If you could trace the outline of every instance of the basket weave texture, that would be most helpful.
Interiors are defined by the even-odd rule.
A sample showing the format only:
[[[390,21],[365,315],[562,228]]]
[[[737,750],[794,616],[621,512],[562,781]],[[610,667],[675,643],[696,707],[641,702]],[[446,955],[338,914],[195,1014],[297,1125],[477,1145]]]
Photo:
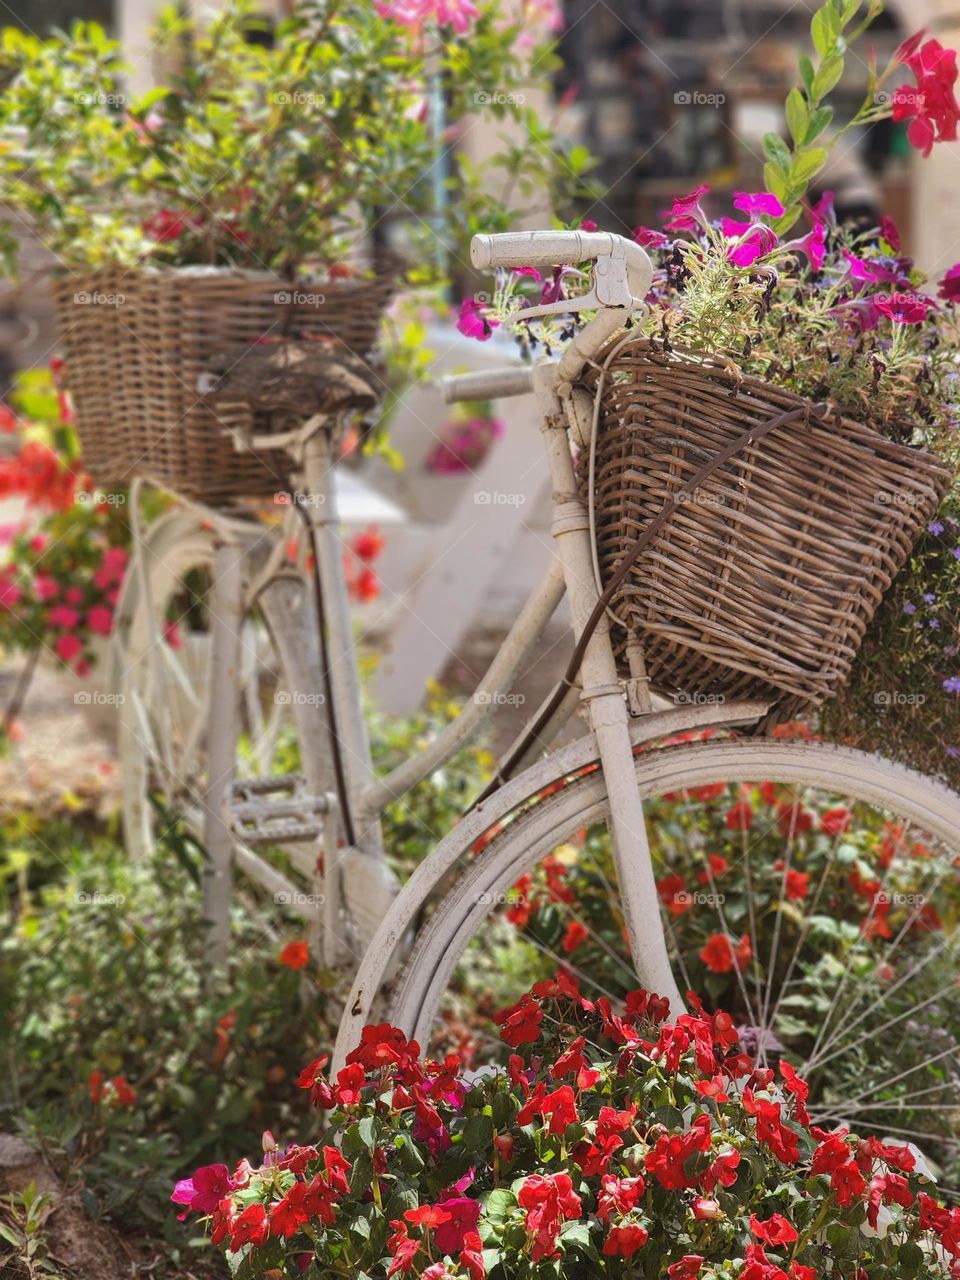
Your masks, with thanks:
[[[653,687],[680,701],[774,696],[782,720],[827,699],[843,684],[877,605],[906,560],[921,529],[933,517],[950,475],[930,453],[888,441],[870,427],[834,413],[818,418],[813,405],[788,390],[743,375],[727,361],[674,351],[667,354],[647,339],[621,340],[602,376],[603,352],[584,381],[593,394],[603,375],[594,467],[595,528],[601,579],[605,584],[650,521],[702,466],[747,431],[791,409],[804,408],[803,416],[744,446],[683,501],[643,552],[611,603],[614,641],[622,663],[629,635],[641,638],[646,671]],[[579,465],[584,488],[588,477],[586,458]]]
[[[142,474],[182,494],[216,506],[243,497],[266,497],[286,487],[290,460],[280,450],[236,451],[228,429],[251,426],[249,408],[217,401],[216,410],[198,395],[198,380],[218,352],[280,335],[337,340],[362,357],[374,346],[382,313],[396,287],[397,263],[389,260],[368,278],[291,285],[269,274],[213,268],[191,268],[127,271],[109,268],[57,281],[54,294],[59,334],[86,467],[100,485],[125,485]]]

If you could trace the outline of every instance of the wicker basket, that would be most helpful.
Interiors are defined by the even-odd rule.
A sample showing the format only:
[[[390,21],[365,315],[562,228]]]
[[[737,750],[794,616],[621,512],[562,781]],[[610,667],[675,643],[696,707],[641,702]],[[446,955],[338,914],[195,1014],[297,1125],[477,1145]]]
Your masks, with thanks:
[[[85,464],[98,484],[122,486],[141,474],[181,493],[215,506],[242,497],[264,497],[286,487],[289,462],[281,451],[236,451],[227,428],[248,425],[245,406],[218,404],[216,413],[197,396],[198,379],[215,353],[275,334],[336,338],[360,356],[373,347],[382,313],[396,286],[397,262],[383,262],[372,277],[333,282],[288,284],[269,274],[213,268],[190,268],[130,271],[107,269],[58,281],[55,287],[57,321]]]
[[[825,701],[845,681],[869,621],[925,523],[932,518],[950,477],[929,453],[889,442],[869,427],[835,414],[818,417],[812,404],[784,389],[742,375],[728,362],[674,351],[668,355],[647,340],[621,338],[586,379],[593,394],[603,377],[593,483],[597,547],[601,578],[606,583],[649,523],[697,472],[750,429],[797,408],[802,416],[741,447],[680,504],[647,545],[612,600],[614,638],[622,662],[630,633],[641,637],[646,671],[653,687],[680,701],[775,696],[782,717]],[[580,465],[585,488],[589,471],[585,457]]]

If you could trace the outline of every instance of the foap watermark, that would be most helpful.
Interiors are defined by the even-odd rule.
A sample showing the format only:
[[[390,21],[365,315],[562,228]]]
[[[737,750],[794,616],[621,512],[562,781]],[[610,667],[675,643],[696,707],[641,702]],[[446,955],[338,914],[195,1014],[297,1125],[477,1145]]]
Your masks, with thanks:
[[[273,495],[273,502],[278,505],[297,506],[307,507],[324,505],[326,500],[325,495],[298,491],[279,491]]]
[[[681,492],[676,495],[675,500],[678,506],[722,507],[727,505],[726,495],[713,493],[696,490],[692,492]]]
[[[126,899],[125,895],[116,892],[107,894],[96,891],[91,893],[84,891],[79,891],[74,895],[73,902],[74,906],[119,907],[125,903]]]
[[[928,895],[918,892],[903,892],[880,890],[876,894],[873,900],[875,905],[880,904],[898,907],[924,907],[929,901]]]
[[[479,91],[474,94],[474,102],[476,106],[523,106],[526,101],[526,97],[523,93],[519,93],[512,91],[495,91],[491,92]]]
[[[326,699],[324,694],[319,692],[292,690],[278,690],[274,696],[274,704],[280,706],[325,706]]]
[[[325,305],[326,299],[324,293],[306,292],[299,290],[282,290],[274,293],[273,302],[278,305],[287,305],[320,307]]]
[[[291,106],[298,106],[308,108],[326,106],[327,96],[321,93],[296,90],[292,91],[280,91],[269,95],[269,99],[274,105]]]
[[[894,690],[892,691],[876,691],[873,697],[874,704],[879,707],[902,707],[923,706],[927,699],[923,693],[905,693]]]
[[[73,95],[73,101],[78,105],[105,106],[123,108],[128,102],[127,96],[121,93],[113,92],[82,92]]]
[[[917,493],[902,491],[879,490],[875,493],[874,498],[875,503],[881,506],[909,508],[924,505],[929,501],[929,495],[925,493]]]
[[[726,104],[727,98],[725,94],[717,92],[707,92],[700,90],[678,90],[673,97],[674,105],[718,108]]]
[[[90,306],[94,305],[118,308],[125,304],[126,298],[122,292],[106,292],[98,290],[88,291],[82,290],[74,293],[73,300],[76,305]]]
[[[708,706],[719,706],[724,704],[726,700],[725,694],[711,693],[679,691],[673,694],[673,699],[676,704],[681,705]]]
[[[523,706],[526,701],[526,696],[519,693],[510,693],[499,691],[490,692],[481,690],[474,692],[473,701],[478,705],[507,706]]]
[[[120,493],[105,492],[101,490],[95,490],[90,492],[80,491],[75,494],[75,502],[81,505],[89,505],[98,507],[107,506],[124,506],[127,501],[127,494]]]
[[[110,693],[98,690],[80,690],[73,694],[73,700],[76,705],[87,706],[120,706],[124,704],[127,697],[121,693]]]
[[[512,889],[505,892],[494,892],[484,891],[477,895],[475,899],[476,904],[491,907],[515,906],[522,901],[522,896]]]
[[[682,890],[673,896],[672,903],[685,908],[691,908],[698,906],[720,907],[726,903],[726,895],[722,893],[700,892],[702,891],[692,892]]]
[[[313,908],[325,906],[326,896],[322,894],[300,892],[292,890],[274,893],[274,905],[296,908]]]
[[[474,504],[479,505],[504,506],[513,506],[518,507],[524,505],[526,501],[526,495],[521,493],[507,493],[495,490],[491,491],[483,490],[474,493]]]

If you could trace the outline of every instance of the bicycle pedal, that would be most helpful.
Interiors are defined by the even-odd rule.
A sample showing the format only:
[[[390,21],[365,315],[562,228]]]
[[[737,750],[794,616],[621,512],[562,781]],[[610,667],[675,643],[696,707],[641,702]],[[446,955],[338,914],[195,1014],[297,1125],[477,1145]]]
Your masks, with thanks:
[[[310,794],[306,778],[297,773],[235,781],[227,790],[224,801],[224,818],[230,830],[248,846],[316,841],[323,834],[325,820],[332,810],[331,796]]]

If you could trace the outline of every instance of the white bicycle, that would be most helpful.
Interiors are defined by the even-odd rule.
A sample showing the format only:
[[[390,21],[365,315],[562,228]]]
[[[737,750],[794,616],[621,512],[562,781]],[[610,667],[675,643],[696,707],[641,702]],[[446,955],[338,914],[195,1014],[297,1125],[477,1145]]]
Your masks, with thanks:
[[[933,779],[846,746],[763,734],[771,699],[666,701],[650,688],[636,641],[626,673],[615,649],[611,585],[598,582],[587,495],[570,444],[589,451],[598,421],[583,375],[650,290],[651,263],[637,245],[604,233],[537,232],[475,238],[474,265],[510,267],[594,263],[593,290],[572,304],[596,313],[557,360],[449,380],[450,400],[535,394],[553,488],[556,561],[524,607],[470,702],[443,734],[384,778],[373,775],[362,710],[330,475],[344,412],[314,413],[288,443],[303,501],[287,515],[316,557],[309,573],[285,561],[280,541],[253,534],[244,522],[192,508],[176,530],[146,535],[149,571],[169,595],[185,586],[185,564],[214,563],[211,645],[205,658],[212,697],[187,698],[197,715],[172,724],[168,679],[156,675],[156,645],[136,640],[158,629],[158,593],[134,574],[121,610],[121,664],[131,696],[129,830],[143,829],[147,792],[187,794],[208,848],[207,910],[223,941],[233,865],[279,893],[294,893],[291,871],[263,852],[286,844],[296,851],[315,889],[314,932],[326,963],[360,960],[336,1044],[335,1068],[370,1020],[389,1020],[434,1052],[456,1046],[476,1063],[503,1051],[491,1016],[561,964],[575,974],[586,994],[616,1000],[637,984],[658,991],[679,1008],[691,987],[735,1017],[745,1044],[761,1062],[784,1056],[812,1079],[811,1116],[918,1143],[952,1186],[960,1188],[960,993],[955,952],[960,904],[960,798]],[[388,869],[378,822],[383,808],[451,758],[507,692],[566,594],[574,651],[560,684],[507,753],[485,793],[399,889]],[[301,695],[293,704],[302,775],[270,775],[277,737],[263,721],[252,670]],[[577,711],[585,721],[584,735],[557,750],[550,746]],[[659,523],[670,518],[684,497],[675,493]],[[242,741],[261,747],[258,767]],[[251,778],[237,778],[238,753]]]

